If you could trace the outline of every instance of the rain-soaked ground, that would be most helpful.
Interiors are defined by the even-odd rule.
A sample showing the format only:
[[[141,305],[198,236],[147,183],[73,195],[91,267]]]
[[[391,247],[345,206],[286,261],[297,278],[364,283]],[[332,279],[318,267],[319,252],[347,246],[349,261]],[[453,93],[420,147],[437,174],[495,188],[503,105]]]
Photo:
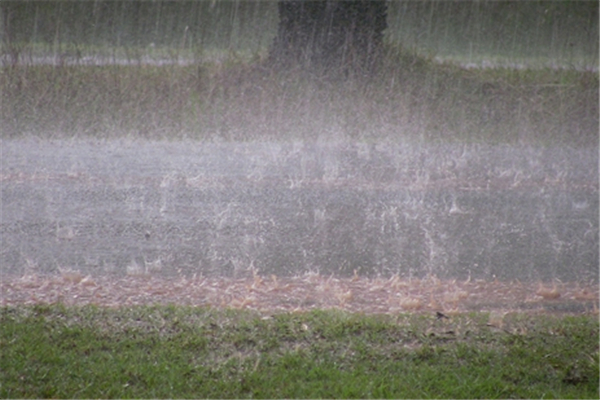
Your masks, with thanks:
[[[67,141],[2,140],[2,164],[0,172],[2,198],[0,272],[2,276],[2,304],[32,301],[96,302],[101,304],[163,302],[297,309],[316,307],[341,307],[356,311],[386,312],[398,309],[433,309],[442,303],[444,310],[469,310],[490,304],[580,310],[596,308],[598,292],[598,149],[470,144],[373,143],[344,142],[228,143],[120,141]]]
[[[0,285],[1,292],[0,305],[63,303],[67,305],[96,305],[112,307],[139,305],[172,304],[208,307],[225,307],[255,310],[267,314],[282,312],[301,312],[317,309],[339,309],[351,312],[388,314],[403,312],[443,312],[446,316],[469,311],[491,311],[490,324],[501,326],[503,316],[511,312],[570,314],[598,314],[598,285],[593,283],[586,284],[554,282],[550,285],[538,283],[514,281],[456,280],[440,280],[433,275],[424,279],[402,279],[397,275],[387,278],[369,278],[363,277],[339,278],[310,273],[294,277],[261,276],[257,273],[251,278],[217,278],[197,277],[163,278],[148,274],[124,276],[84,276],[78,271],[64,269],[59,275],[45,275],[29,274],[19,277],[13,275],[5,276]]]

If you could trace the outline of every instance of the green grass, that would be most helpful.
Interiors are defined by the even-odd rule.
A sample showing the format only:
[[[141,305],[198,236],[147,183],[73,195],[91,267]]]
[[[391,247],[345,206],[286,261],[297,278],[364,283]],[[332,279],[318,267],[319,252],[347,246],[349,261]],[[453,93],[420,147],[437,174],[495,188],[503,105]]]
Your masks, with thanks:
[[[583,146],[598,146],[598,74],[591,72],[546,69],[526,70],[505,69],[468,70],[449,64],[439,64],[431,59],[391,46],[378,72],[373,77],[320,75],[296,70],[276,71],[265,65],[263,53],[250,58],[233,53],[197,65],[61,66],[8,66],[0,69],[2,138],[19,137],[62,138],[83,137],[104,138],[123,137],[178,140],[183,138],[205,140],[292,140],[319,139],[448,141]]]
[[[508,314],[503,330],[487,326],[487,313],[458,315],[449,320],[438,320],[429,315],[366,316],[333,311],[316,311],[304,314],[279,314],[266,317],[252,312],[168,306],[120,308],[41,306],[3,307],[0,312],[0,396],[4,398],[42,397],[195,398],[205,397],[226,398],[315,398],[320,397],[359,398],[598,398],[598,320],[587,316],[563,316]]]

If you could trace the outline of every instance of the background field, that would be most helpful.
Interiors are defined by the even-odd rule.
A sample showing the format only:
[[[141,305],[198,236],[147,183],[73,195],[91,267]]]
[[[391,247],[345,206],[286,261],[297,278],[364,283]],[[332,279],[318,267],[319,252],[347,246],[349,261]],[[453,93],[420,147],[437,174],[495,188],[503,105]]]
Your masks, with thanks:
[[[390,2],[385,61],[374,78],[350,77],[342,81],[295,71],[272,71],[262,62],[277,30],[276,2],[221,1],[209,2],[3,2],[3,72],[0,76],[2,91],[2,136],[81,137],[186,138],[232,140],[332,139],[371,140],[413,138],[421,140],[458,140],[515,143],[549,143],[585,146],[597,144],[598,96],[598,69],[598,5],[594,2],[528,2],[523,4],[499,2]],[[492,69],[463,69],[486,65]],[[441,61],[452,61],[461,67],[445,64]]]
[[[278,21],[276,1],[220,0],[216,1],[128,2],[33,1],[3,2],[3,40],[24,56],[42,54],[64,57],[105,56],[111,53],[98,53],[99,49],[118,51],[131,50],[130,59],[135,60],[137,55],[205,56],[214,50],[240,52],[247,55],[266,50],[275,36]],[[476,65],[483,61],[493,66],[506,62],[512,65],[574,67],[582,69],[598,69],[598,3],[593,1],[570,2],[564,1],[530,1],[520,4],[515,2],[409,1],[390,1],[386,42],[445,59],[449,58]]]

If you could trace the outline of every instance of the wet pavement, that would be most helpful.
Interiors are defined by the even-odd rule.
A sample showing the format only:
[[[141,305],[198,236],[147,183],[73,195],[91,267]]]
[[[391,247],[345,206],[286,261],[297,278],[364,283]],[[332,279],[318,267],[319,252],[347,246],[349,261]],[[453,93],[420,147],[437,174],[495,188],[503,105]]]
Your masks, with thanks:
[[[315,271],[325,276],[398,276],[407,279],[435,276],[446,279],[465,279],[598,282],[598,149],[513,147],[509,145],[333,142],[243,143],[160,142],[118,140],[104,141],[69,141],[3,140],[1,144],[2,158],[0,176],[2,201],[0,270],[2,274],[56,273],[66,268],[95,276],[150,274],[158,277],[195,276],[242,278],[258,270],[260,274],[292,277]]]

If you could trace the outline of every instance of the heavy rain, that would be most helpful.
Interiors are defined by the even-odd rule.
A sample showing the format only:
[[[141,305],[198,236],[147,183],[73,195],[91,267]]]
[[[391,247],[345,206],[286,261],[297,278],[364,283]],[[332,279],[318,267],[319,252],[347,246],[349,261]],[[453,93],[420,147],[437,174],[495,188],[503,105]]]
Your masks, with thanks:
[[[598,398],[599,374],[599,5],[598,1],[280,0],[1,0],[0,13],[0,398]]]
[[[164,302],[263,309],[307,309],[325,307],[382,312],[426,309],[463,310],[534,308],[582,312],[597,309],[599,251],[598,232],[598,21],[585,2],[568,6],[560,2],[389,2],[381,41],[367,42],[368,58],[344,41],[330,58],[324,58],[319,34],[301,52],[288,52],[287,46],[304,46],[296,36],[285,36],[285,10],[275,2],[223,1],[189,2],[49,2],[3,2],[2,18],[1,231],[2,304],[45,302],[129,304]]]

